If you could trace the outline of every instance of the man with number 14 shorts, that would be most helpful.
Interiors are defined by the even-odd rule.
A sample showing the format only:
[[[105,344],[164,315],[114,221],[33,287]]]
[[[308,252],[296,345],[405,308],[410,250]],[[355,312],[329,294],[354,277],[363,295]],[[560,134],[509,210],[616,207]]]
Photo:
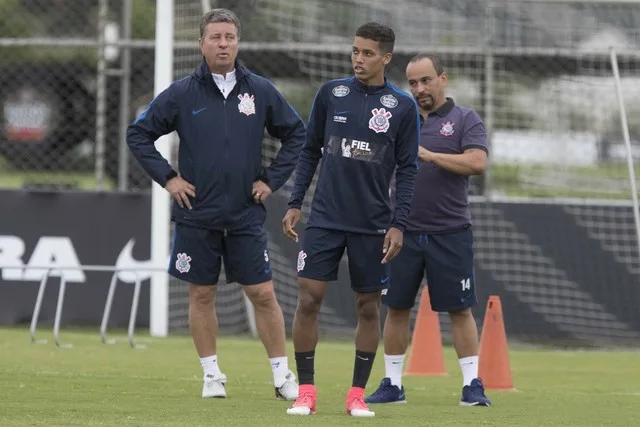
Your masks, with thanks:
[[[433,311],[450,313],[453,340],[463,376],[463,387],[460,406],[491,406],[484,392],[484,386],[478,376],[478,332],[471,308],[477,304],[475,285],[471,224],[468,197],[469,176],[483,173],[487,158],[488,146],[486,129],[478,114],[471,109],[456,105],[453,100],[445,95],[448,77],[439,58],[431,55],[419,54],[411,60],[406,70],[409,87],[419,106],[424,120],[420,135],[420,166],[402,251],[391,263],[391,283],[381,301],[389,308],[384,328],[385,376],[376,392],[366,398],[366,403],[397,403],[406,402],[404,389],[401,383],[403,364],[409,341],[410,310],[413,306],[422,281],[426,273],[429,296]]]

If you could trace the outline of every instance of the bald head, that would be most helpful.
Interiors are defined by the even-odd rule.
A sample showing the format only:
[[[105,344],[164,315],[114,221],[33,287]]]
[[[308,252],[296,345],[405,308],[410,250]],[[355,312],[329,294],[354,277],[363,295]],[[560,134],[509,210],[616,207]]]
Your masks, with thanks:
[[[445,71],[441,60],[434,55],[420,54],[412,58],[406,68],[406,77],[412,94],[418,103],[422,113],[428,113],[436,110],[442,106],[446,101],[446,95],[445,90],[447,85],[448,77]]]

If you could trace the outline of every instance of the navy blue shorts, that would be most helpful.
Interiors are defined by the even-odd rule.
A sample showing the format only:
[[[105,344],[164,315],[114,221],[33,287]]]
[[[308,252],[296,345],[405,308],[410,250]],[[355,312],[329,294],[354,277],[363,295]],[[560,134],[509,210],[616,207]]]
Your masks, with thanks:
[[[388,287],[390,269],[388,264],[380,264],[384,256],[382,252],[384,240],[384,235],[372,235],[347,232],[313,227],[309,227],[305,231],[302,241],[302,249],[299,253],[297,265],[298,276],[326,282],[337,280],[340,262],[346,248],[351,286],[354,291],[362,293],[379,291]]]
[[[454,233],[430,235],[410,232],[404,233],[404,245],[400,252],[391,262],[391,285],[382,298],[382,302],[388,307],[398,309],[409,309],[413,307],[423,279],[426,275],[428,289],[432,310],[440,312],[457,312],[477,305],[475,286],[472,230],[468,228]]]
[[[242,285],[252,285],[269,281],[273,278],[267,248],[267,235],[263,227],[257,227],[225,232],[192,227],[182,224],[176,224],[174,234],[168,273],[172,276],[184,281],[198,285],[213,285],[217,284],[223,261],[224,265],[227,283],[236,282]]]

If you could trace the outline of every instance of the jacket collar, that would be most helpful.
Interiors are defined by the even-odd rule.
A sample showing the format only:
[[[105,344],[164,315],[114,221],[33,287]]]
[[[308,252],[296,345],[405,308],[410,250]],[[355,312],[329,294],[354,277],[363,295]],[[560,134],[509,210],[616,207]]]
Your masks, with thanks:
[[[205,82],[209,78],[211,78],[211,73],[205,59],[203,58],[199,66],[194,70],[194,74],[201,82]],[[249,73],[247,69],[236,60],[234,65],[236,72],[236,81],[238,82],[245,78]]]
[[[352,78],[353,84],[356,88],[361,91],[368,94],[373,94],[378,93],[384,90],[388,87],[388,82],[386,76],[384,79],[384,84],[379,86],[370,86],[365,84],[360,81],[354,76]]]

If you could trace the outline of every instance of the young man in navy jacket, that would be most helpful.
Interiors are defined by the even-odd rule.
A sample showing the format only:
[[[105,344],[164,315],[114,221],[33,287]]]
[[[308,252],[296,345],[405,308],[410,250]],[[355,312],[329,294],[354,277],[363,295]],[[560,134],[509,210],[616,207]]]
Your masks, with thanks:
[[[174,83],[159,95],[128,129],[127,142],[134,156],[155,182],[164,187],[175,199],[171,218],[176,224],[169,270],[170,275],[189,283],[189,326],[204,372],[203,397],[226,397],[226,377],[219,368],[216,347],[217,324],[214,301],[222,260],[224,260],[227,282],[239,282],[255,308],[257,328],[272,365],[276,398],[294,401],[298,392],[294,374],[288,369],[283,314],[274,294],[266,233],[263,228],[266,212],[263,202],[273,191],[277,191],[290,177],[305,140],[304,122],[269,81],[250,72],[236,61],[241,26],[235,14],[225,9],[215,9],[203,15],[200,26],[200,46],[204,62],[190,75]],[[155,139],[176,130],[180,138],[178,174],[154,147]],[[262,168],[262,148],[265,127],[271,136],[280,139],[282,146],[269,168]]]
[[[296,363],[300,385],[298,398],[288,413],[294,415],[310,415],[316,410],[316,390],[314,384],[314,356],[318,339],[317,316],[327,289],[327,281],[337,280],[339,262],[347,249],[351,286],[355,294],[358,322],[355,341],[356,349],[352,386],[347,395],[346,408],[348,415],[364,417],[374,416],[364,401],[364,390],[370,374],[379,341],[379,312],[381,293],[389,284],[389,262],[400,250],[409,213],[417,171],[419,128],[419,113],[414,99],[389,83],[384,76],[385,67],[391,60],[395,37],[391,28],[375,23],[366,23],[357,30],[352,49],[352,63],[355,76],[327,82],[319,89],[314,102],[308,126],[308,137],[295,173],[295,186],[289,204],[290,208],[283,220],[283,232],[297,241],[294,227],[300,219],[300,209],[319,162],[323,160],[309,218],[298,259],[299,295],[293,330]],[[393,213],[389,202],[389,183],[395,168],[397,183],[397,202]]]

